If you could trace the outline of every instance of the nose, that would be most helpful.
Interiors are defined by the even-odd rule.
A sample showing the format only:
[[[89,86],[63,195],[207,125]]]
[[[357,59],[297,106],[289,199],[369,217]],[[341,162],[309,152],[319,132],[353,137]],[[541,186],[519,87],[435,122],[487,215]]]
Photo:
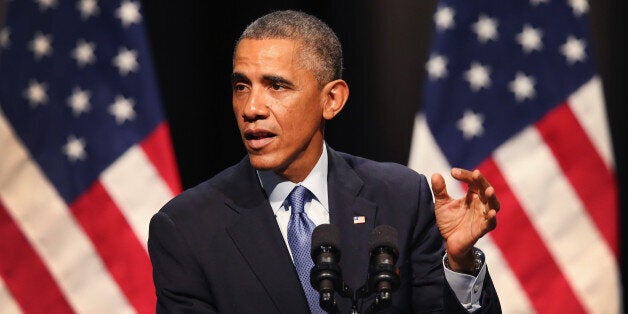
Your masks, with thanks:
[[[267,118],[269,114],[269,108],[266,103],[264,97],[263,92],[254,90],[253,89],[249,96],[245,101],[244,106],[242,110],[242,116],[245,121],[253,121]]]

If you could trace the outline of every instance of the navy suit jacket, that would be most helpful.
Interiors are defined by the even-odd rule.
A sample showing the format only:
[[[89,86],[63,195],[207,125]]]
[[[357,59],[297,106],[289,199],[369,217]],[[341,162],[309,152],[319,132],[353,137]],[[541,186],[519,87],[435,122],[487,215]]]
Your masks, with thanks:
[[[245,157],[238,164],[226,169],[214,177],[178,195],[159,210],[151,220],[148,244],[157,296],[157,313],[309,313],[307,302],[289,253],[271,208],[254,169],[250,165],[249,158]],[[399,257],[397,262],[400,272],[401,285],[393,295],[393,306],[387,311],[397,313],[440,312],[466,313],[445,281],[441,259],[444,252],[443,241],[435,222],[431,191],[424,176],[400,164],[376,162],[336,151],[327,146],[329,159],[328,182],[330,223],[339,227],[341,252],[340,263],[344,282],[354,291],[366,283],[369,259],[368,237],[370,233],[377,225],[386,224],[395,227],[399,233]],[[482,312],[501,312],[498,297],[487,272],[481,299]],[[350,299],[336,296],[341,313],[350,313]],[[359,301],[360,312],[365,312],[373,300],[373,296]],[[365,223],[354,225],[353,216],[365,216]]]

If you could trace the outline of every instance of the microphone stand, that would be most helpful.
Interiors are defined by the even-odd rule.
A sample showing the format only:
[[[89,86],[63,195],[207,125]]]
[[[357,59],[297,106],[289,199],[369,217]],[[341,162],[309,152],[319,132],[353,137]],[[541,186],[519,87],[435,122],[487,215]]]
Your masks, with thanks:
[[[348,286],[344,285],[343,292],[338,292],[341,296],[350,298],[352,303],[351,310],[350,314],[358,314],[358,300],[367,297],[373,293],[369,288],[367,283],[354,292],[353,294]],[[377,292],[376,298],[373,302],[368,308],[366,313],[370,314],[388,307],[392,304],[392,293],[388,289],[383,291]]]
[[[338,294],[343,297],[351,299],[351,309],[350,314],[359,314],[358,307],[358,300],[365,296],[364,291],[364,286],[359,290],[354,293],[350,287],[343,282],[342,285],[342,290],[338,291]],[[339,313],[334,300],[334,312],[329,311],[323,307],[323,293],[321,293],[321,307],[330,313]]]
[[[351,298],[352,303],[351,310],[350,314],[358,314],[357,301],[356,295],[353,292],[349,286],[343,283],[343,287],[342,291],[339,291],[339,294],[344,297]]]
[[[375,299],[368,308],[366,313],[371,314],[391,306],[392,302],[392,293],[398,285],[399,279],[394,274],[394,272],[387,272],[385,271],[369,278],[368,282],[363,285],[357,290],[354,293],[351,288],[343,282],[339,285],[343,288],[337,292],[340,296],[351,299],[351,314],[358,314],[358,301],[369,296],[373,293],[377,293]],[[320,307],[329,313],[339,314],[336,301],[334,295],[333,282],[327,278],[323,279],[330,289],[323,289],[320,292]],[[324,276],[330,273],[323,273]],[[391,266],[391,270],[395,271]],[[333,279],[339,279],[337,277]]]

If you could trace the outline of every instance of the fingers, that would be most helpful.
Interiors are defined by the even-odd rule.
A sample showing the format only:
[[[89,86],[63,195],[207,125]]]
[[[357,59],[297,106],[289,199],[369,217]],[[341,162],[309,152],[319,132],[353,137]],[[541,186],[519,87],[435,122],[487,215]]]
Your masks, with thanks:
[[[487,224],[487,228],[486,232],[489,232],[495,229],[497,224],[497,220],[496,216],[497,214],[495,210],[491,210],[487,213],[486,218]]]
[[[500,209],[500,203],[496,196],[494,188],[490,185],[485,191],[485,196],[487,199],[488,206],[490,209],[494,209],[495,211],[499,211]]]
[[[481,173],[478,169],[471,171],[465,169],[457,168],[452,168],[451,175],[456,179],[463,182],[467,183],[470,192],[479,194],[480,198],[483,203],[487,203],[490,209],[494,209],[497,212],[500,208],[500,204],[495,193],[495,191],[488,181]]]
[[[446,186],[444,178],[438,173],[436,173],[431,176],[432,193],[433,192],[435,198],[440,200],[445,199],[445,200],[450,198],[446,190]]]
[[[458,180],[467,183],[471,187],[476,188],[479,190],[483,191],[491,185],[489,183],[480,172],[479,170],[470,171],[465,169],[457,168],[452,168],[451,174],[454,178]]]

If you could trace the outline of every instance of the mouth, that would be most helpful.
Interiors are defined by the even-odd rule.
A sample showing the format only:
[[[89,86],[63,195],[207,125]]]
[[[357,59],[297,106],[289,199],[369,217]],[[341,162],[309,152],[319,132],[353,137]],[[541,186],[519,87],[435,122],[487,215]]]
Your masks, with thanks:
[[[261,130],[249,130],[244,132],[244,139],[248,146],[253,150],[257,150],[261,149],[270,143],[277,135],[269,131]]]
[[[251,131],[245,131],[244,136],[246,140],[259,140],[267,138],[273,137],[276,135],[272,133],[267,131],[253,130],[249,130]]]

